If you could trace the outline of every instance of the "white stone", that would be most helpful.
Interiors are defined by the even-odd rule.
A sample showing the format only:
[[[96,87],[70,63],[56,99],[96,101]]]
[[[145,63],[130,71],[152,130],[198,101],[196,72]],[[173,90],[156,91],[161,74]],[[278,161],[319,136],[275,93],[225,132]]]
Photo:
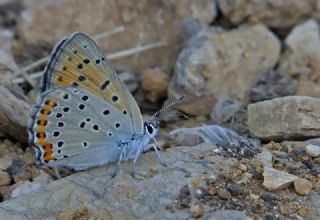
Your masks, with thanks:
[[[314,157],[318,157],[320,154],[320,146],[312,144],[308,144],[306,147],[306,152],[309,156]]]

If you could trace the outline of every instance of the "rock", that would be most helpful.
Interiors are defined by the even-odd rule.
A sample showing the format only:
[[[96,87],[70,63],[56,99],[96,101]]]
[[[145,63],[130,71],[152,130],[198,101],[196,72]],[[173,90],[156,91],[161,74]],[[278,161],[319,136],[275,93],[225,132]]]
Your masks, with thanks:
[[[289,1],[285,0],[279,0],[275,1],[271,0],[258,0],[247,2],[249,1],[225,0],[217,0],[218,6],[222,12],[224,16],[228,18],[232,23],[236,24],[240,24],[244,22],[253,23],[263,23],[273,28],[289,28],[302,20],[312,12],[313,8],[312,2],[307,0],[293,0]]]
[[[190,190],[188,184],[184,185],[180,190],[180,192],[177,198],[178,204],[178,208],[180,209],[185,208],[189,208],[190,206],[191,199],[192,199]]]
[[[73,209],[64,211],[58,215],[57,220],[66,220],[83,219],[93,219],[91,220],[98,219],[103,219],[106,217],[104,216],[96,216],[91,213],[87,207],[82,207],[84,208]]]
[[[14,159],[12,163],[8,169],[8,171],[12,177],[16,184],[17,183],[21,181],[30,180],[32,177],[32,172],[31,168],[26,165],[22,160],[18,159]]]
[[[306,152],[309,156],[314,157],[318,157],[320,154],[320,146],[312,144],[308,144],[306,147]]]
[[[262,152],[256,155],[255,158],[256,159],[262,163],[264,167],[268,167],[272,168],[272,154],[269,150],[265,149],[262,149]]]
[[[250,101],[254,103],[255,102],[267,100],[279,97],[295,95],[296,93],[296,85],[295,81],[293,81],[291,77],[286,74],[281,74],[277,71],[271,70],[265,74],[249,89],[248,94]]]
[[[168,75],[158,69],[147,69],[142,72],[142,86],[145,92],[146,96],[148,100],[155,103],[164,99],[167,95],[167,88],[169,83],[169,79]]]
[[[46,173],[42,171],[40,171],[40,175],[35,178],[34,178],[32,182],[28,181],[26,181],[20,182],[12,186],[12,189],[11,198],[15,198],[20,196],[23,195],[28,194],[32,192],[36,192],[42,189],[51,182],[51,177]]]
[[[320,196],[318,192],[313,192],[313,190],[310,194],[309,199],[313,205],[313,207],[308,207],[309,209],[308,216],[304,219],[319,219],[320,217]]]
[[[22,14],[21,25],[21,33],[28,44],[39,44],[39,42],[48,43],[52,45],[62,37],[71,32],[76,31],[84,32],[92,36],[115,28],[121,26],[125,27],[125,32],[107,38],[100,41],[101,45],[106,52],[109,53],[161,41],[167,43],[167,46],[122,59],[119,63],[131,70],[137,72],[154,65],[165,67],[165,72],[171,69],[177,53],[182,44],[180,24],[184,17],[193,17],[198,19],[207,24],[213,21],[217,13],[215,1],[210,0],[194,1],[163,1],[159,2],[149,1],[145,1],[138,4],[131,1],[124,0],[118,1],[113,0],[109,1],[98,0],[93,3],[86,2],[80,4],[76,1],[61,0],[53,2],[50,0],[39,1],[35,0],[25,0],[24,5],[26,9]]]
[[[0,186],[0,202],[1,202],[10,198],[10,192],[11,194],[10,187],[11,186],[7,185],[5,186]]]
[[[264,180],[263,185],[267,190],[272,191],[286,188],[290,186],[293,182],[293,181],[297,179],[299,177],[290,174],[286,172],[277,170],[273,168],[269,167],[264,167],[264,174],[263,172]]]
[[[227,184],[227,189],[229,193],[230,191],[231,196],[234,197],[244,194],[243,186],[242,186],[238,184]]]
[[[312,188],[312,184],[309,180],[302,178],[298,178],[294,180],[294,187],[296,192],[300,195],[308,195],[310,192]]]
[[[11,199],[4,201],[0,204],[0,219],[31,219],[35,216],[40,219],[56,219],[61,212],[76,212],[86,207],[89,212],[89,216],[100,216],[95,219],[185,219],[190,218],[189,208],[184,208],[174,212],[165,208],[177,199],[181,189],[186,185],[192,186],[192,180],[199,174],[206,172],[216,176],[222,169],[230,169],[236,166],[237,161],[230,159],[208,154],[212,149],[212,145],[202,145],[191,147],[173,147],[160,152],[163,160],[169,167],[165,167],[159,166],[158,173],[154,176],[149,174],[150,168],[158,163],[155,152],[151,151],[141,155],[138,160],[136,169],[138,173],[145,175],[146,177],[132,178],[130,174],[131,166],[131,161],[122,163],[122,173],[111,179],[116,164],[112,164],[74,173],[73,175],[52,182],[36,191]],[[206,155],[201,163],[197,160],[191,160],[192,155],[198,157]],[[189,192],[190,200],[192,195],[194,189],[191,188]],[[47,212],[42,210],[43,204],[45,204]],[[188,190],[182,193],[188,197]],[[83,206],[88,203],[91,206]]]
[[[221,210],[214,212],[210,214],[209,215],[207,219],[217,219],[236,220],[252,220],[252,218],[246,215],[244,211],[232,210]]]
[[[204,208],[202,204],[195,204],[197,205],[192,205],[190,208],[190,214],[192,218],[199,218],[203,216],[204,214]]]
[[[36,158],[35,156],[36,154],[33,148],[29,147],[25,150],[25,151],[22,156],[22,161],[28,165],[31,165],[36,163]]]
[[[278,59],[280,51],[280,43],[273,33],[268,30],[264,25],[256,25],[251,27],[243,27],[229,31],[226,31],[216,27],[212,27],[205,29],[194,36],[188,41],[180,53],[176,62],[174,77],[173,77],[168,89],[169,97],[176,97],[185,94],[187,99],[183,102],[190,105],[181,105],[180,109],[185,112],[194,115],[209,115],[214,104],[219,97],[228,97],[232,99],[242,98],[251,85],[261,77],[268,70],[273,68]]]
[[[7,170],[10,166],[13,160],[13,157],[8,155],[4,155],[4,156],[0,158],[0,170]]]
[[[252,180],[253,176],[251,173],[245,172],[242,176],[242,178],[238,181],[236,182],[239,184],[246,184],[250,182]]]
[[[280,59],[279,64],[278,71],[283,74],[287,74],[295,79],[297,84],[297,95],[303,95],[307,96],[320,97],[320,89],[318,85],[318,81],[320,78],[320,30],[318,25],[315,20],[309,20],[306,22],[296,26],[290,33],[285,40],[285,49],[283,54]]]
[[[9,135],[16,138],[20,143],[27,143],[28,136],[26,127],[30,112],[31,107],[25,100],[21,99],[10,91],[10,90],[2,86],[0,86],[0,130]]]
[[[223,189],[219,189],[217,192],[217,195],[222,199],[226,200],[230,200],[231,199],[231,195],[227,190]]]
[[[0,170],[0,186],[9,185],[11,181],[9,174],[7,172],[3,171]]]
[[[316,98],[301,96],[290,96],[288,97],[278,98],[271,100],[256,103],[248,105],[248,122],[250,134],[255,137],[267,140],[273,140],[277,139],[280,140],[294,138],[303,138],[320,136],[320,123],[316,118],[320,117],[320,99]]]
[[[239,169],[244,172],[248,171],[247,170],[247,166],[245,164],[241,163],[239,165]]]

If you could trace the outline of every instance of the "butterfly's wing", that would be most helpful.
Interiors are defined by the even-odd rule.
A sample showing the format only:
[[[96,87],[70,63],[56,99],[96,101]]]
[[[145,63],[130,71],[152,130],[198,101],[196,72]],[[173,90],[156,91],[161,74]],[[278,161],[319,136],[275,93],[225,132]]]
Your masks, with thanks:
[[[84,34],[78,32],[71,35],[67,38],[63,40],[57,45],[52,53],[51,58],[45,69],[41,89],[42,92],[52,88],[66,86],[75,86],[84,89],[97,96],[100,97],[111,104],[122,112],[129,115],[132,133],[139,134],[143,134],[143,120],[138,106],[130,92],[124,84],[119,78],[117,74],[102,52],[98,47],[94,41]]]
[[[114,106],[98,97],[82,89],[73,87],[63,87],[48,90],[39,97],[31,115],[31,120],[28,127],[30,141],[37,151],[37,158],[39,162],[48,166],[60,166],[73,168],[79,170],[85,169],[115,161],[118,159],[119,145],[124,140],[130,139],[132,134],[129,127],[130,120],[129,116],[125,115]]]

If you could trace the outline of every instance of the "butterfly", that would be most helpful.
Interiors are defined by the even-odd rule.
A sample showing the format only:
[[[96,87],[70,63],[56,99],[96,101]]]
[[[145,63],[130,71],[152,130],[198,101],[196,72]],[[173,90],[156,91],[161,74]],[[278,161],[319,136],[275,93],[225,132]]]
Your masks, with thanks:
[[[159,120],[154,119],[144,122],[139,107],[130,92],[125,85],[119,78],[116,72],[97,45],[93,40],[83,33],[77,32],[60,41],[54,49],[50,59],[45,68],[41,84],[40,94],[33,108],[28,126],[29,144],[35,147],[38,164],[53,167],[66,167],[78,170],[84,170],[89,168],[107,164],[111,162],[117,162],[118,166],[123,161],[132,159],[132,175],[134,175],[135,165],[140,153],[149,149],[153,148],[162,164],[158,150],[159,144],[155,138],[159,129]]]

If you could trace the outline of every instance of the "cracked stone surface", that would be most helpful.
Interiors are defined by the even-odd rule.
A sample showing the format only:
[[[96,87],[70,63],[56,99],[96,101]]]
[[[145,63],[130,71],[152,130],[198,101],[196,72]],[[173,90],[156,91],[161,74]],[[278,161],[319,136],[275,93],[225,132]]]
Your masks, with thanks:
[[[137,171],[141,174],[134,178],[129,175],[131,165],[130,161],[123,164],[122,168],[123,172],[112,179],[111,176],[114,170],[114,163],[108,166],[96,168],[86,171],[76,173],[70,176],[53,182],[39,189],[35,192],[5,201],[0,204],[0,219],[67,219],[71,216],[85,216],[89,218],[106,219],[186,219],[189,215],[188,209],[178,210],[173,213],[165,207],[177,198],[180,189],[186,184],[192,185],[192,180],[195,176],[204,175],[215,175],[220,171],[234,165],[235,161],[231,159],[227,159],[217,156],[210,156],[215,148],[211,145],[199,145],[194,147],[175,147],[162,152],[161,156],[168,166],[166,167],[159,165],[154,152],[148,152],[142,155],[138,161],[137,166]]]
[[[318,137],[320,134],[320,124],[318,119],[320,113],[319,109],[320,103],[320,99],[306,96],[288,96],[255,103],[248,106],[248,122],[250,133],[253,137],[267,140],[307,138],[308,137]]]

